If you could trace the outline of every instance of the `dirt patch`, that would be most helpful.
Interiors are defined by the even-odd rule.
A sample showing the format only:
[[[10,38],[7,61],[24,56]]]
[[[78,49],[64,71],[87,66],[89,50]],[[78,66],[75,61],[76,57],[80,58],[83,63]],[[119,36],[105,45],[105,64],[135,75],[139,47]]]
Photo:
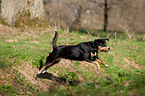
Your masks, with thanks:
[[[39,87],[43,89],[43,90],[47,90],[48,89],[48,85],[49,87],[53,82],[50,80],[46,79],[42,80],[38,78],[36,78],[36,77],[38,70],[37,68],[33,68],[31,64],[23,64],[17,67],[18,68],[14,67],[12,68],[19,71],[18,72],[24,76],[25,77],[25,81],[26,80],[30,83],[37,86],[41,86]]]
[[[132,61],[129,60],[129,56],[128,58],[124,57],[124,59],[127,63],[127,65],[130,65],[138,69],[142,69],[143,67],[144,66],[139,66],[139,64],[137,64],[134,60]],[[129,66],[128,66],[129,68],[131,67]]]
[[[9,34],[9,32],[14,32],[18,30],[17,28],[12,28],[5,25],[0,24],[0,34]]]

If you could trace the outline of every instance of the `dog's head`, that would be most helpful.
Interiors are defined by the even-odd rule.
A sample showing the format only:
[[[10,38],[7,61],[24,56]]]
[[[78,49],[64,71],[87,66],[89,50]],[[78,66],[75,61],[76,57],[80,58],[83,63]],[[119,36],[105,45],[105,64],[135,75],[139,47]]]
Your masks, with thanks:
[[[96,47],[98,51],[101,52],[107,52],[111,49],[107,46],[106,41],[106,40],[109,41],[109,39],[95,39],[94,42],[95,49]]]

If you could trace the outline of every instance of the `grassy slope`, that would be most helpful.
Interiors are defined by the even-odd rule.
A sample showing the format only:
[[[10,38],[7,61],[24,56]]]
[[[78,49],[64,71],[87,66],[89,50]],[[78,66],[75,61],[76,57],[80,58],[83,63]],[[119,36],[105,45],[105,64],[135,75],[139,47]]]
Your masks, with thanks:
[[[100,53],[98,56],[111,66],[106,67],[101,64],[101,69],[97,71],[96,65],[86,62],[73,61],[67,60],[63,60],[58,64],[50,68],[47,73],[45,73],[43,78],[35,78],[38,70],[39,64],[45,62],[45,59],[49,52],[51,51],[52,47],[51,43],[54,35],[53,31],[49,29],[29,29],[25,30],[19,29],[11,29],[3,25],[3,29],[1,29],[0,59],[0,94],[14,94],[21,95],[28,94],[33,95],[31,94],[46,95],[75,95],[73,96],[80,95],[111,95],[109,96],[116,95],[141,95],[145,94],[144,88],[145,74],[144,68],[145,64],[145,56],[144,58],[145,52],[145,43],[143,42],[127,40],[115,39],[110,39],[107,45],[111,47],[111,51],[107,53]],[[86,41],[90,41],[96,38],[102,38],[100,37],[90,36],[85,34],[70,32],[72,33],[66,33],[65,31],[59,30],[59,38],[56,45],[77,44]]]

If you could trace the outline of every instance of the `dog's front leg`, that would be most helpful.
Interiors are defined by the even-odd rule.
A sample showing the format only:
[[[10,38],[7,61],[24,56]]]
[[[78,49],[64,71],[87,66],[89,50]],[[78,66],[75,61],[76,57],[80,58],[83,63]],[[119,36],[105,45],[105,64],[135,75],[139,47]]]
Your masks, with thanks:
[[[95,64],[99,70],[100,68],[100,66],[97,60],[98,56],[97,58],[96,51],[94,55],[91,51],[91,62]]]
[[[110,65],[107,64],[102,60],[98,58],[97,61],[103,64],[107,67]]]
[[[98,67],[96,68],[100,69],[100,65],[99,65],[98,61],[93,61],[93,63]]]

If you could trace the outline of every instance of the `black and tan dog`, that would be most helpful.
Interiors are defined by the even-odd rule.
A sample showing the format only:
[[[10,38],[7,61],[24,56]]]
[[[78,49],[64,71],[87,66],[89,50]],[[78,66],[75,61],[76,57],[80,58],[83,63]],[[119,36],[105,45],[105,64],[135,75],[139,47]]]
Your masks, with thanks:
[[[95,39],[94,41],[86,42],[81,43],[76,45],[60,46],[58,46],[57,48],[56,43],[58,36],[57,30],[55,30],[55,36],[53,40],[53,49],[52,51],[47,58],[46,62],[45,63],[41,69],[38,73],[38,74],[43,73],[50,67],[57,63],[63,58],[67,59],[74,60],[84,61],[91,62],[97,65],[98,69],[100,69],[99,63],[98,62],[102,63],[106,66],[110,66],[106,64],[103,60],[99,59],[98,54],[98,52],[107,52],[111,49],[106,45],[106,40],[109,41],[109,39]]]

